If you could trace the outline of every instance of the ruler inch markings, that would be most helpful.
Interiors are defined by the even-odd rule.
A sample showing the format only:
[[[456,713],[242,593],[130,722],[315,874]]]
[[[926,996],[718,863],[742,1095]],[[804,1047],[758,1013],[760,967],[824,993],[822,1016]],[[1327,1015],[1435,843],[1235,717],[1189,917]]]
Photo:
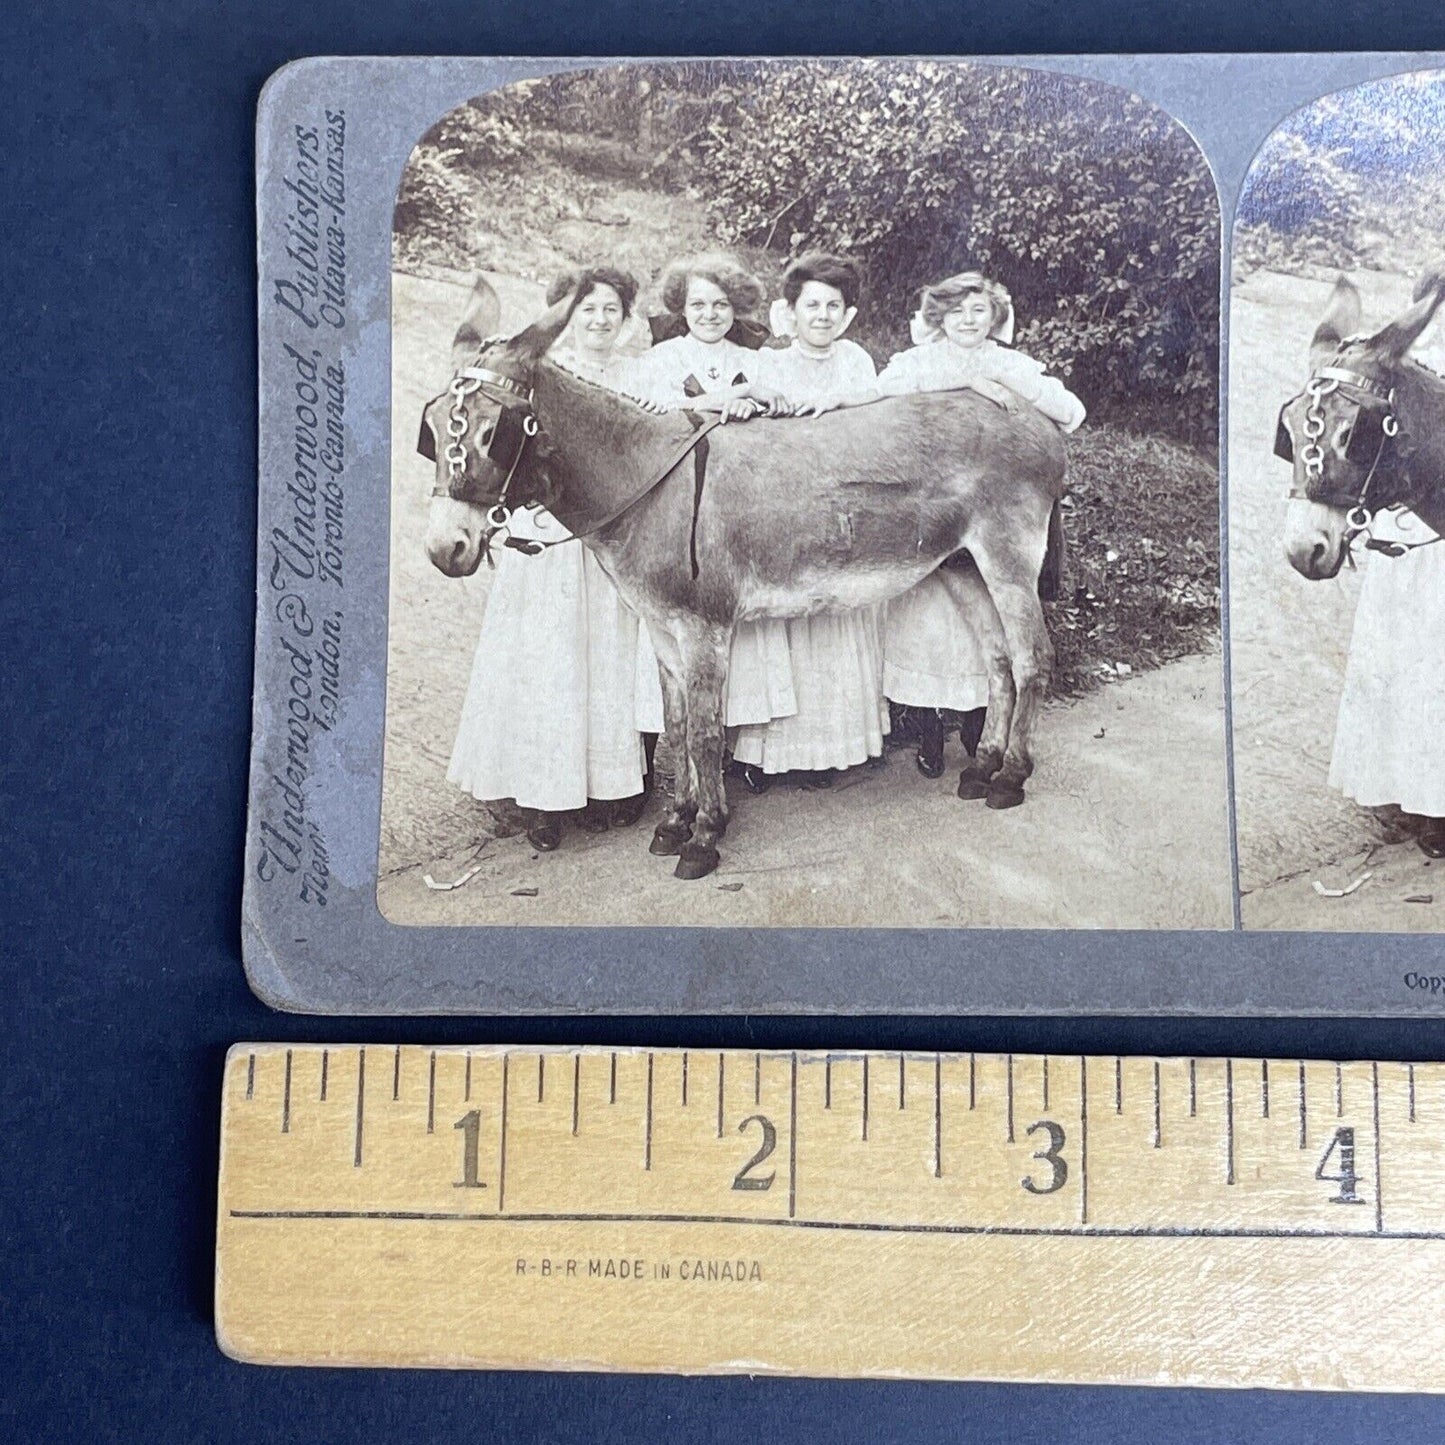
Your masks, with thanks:
[[[365,1069],[366,1051],[364,1047],[359,1050],[358,1059],[358,1075],[354,1130],[354,1144],[353,1167],[360,1168],[363,1160],[364,1101],[365,1085]]]
[[[510,1053],[504,1052],[502,1056],[502,1082],[499,1133],[498,1188],[498,1214],[502,1213],[505,1203],[505,1191],[507,1148],[509,1079]]]
[[[647,1056],[647,1067],[645,1121],[644,1170],[649,1172],[652,1167],[654,1063],[654,1054],[650,1051]]]
[[[428,1048],[425,1090],[419,1045],[238,1045],[226,1070],[217,1238],[217,1328],[227,1353],[279,1363],[373,1363],[730,1371],[743,1367],[816,1374],[871,1372],[926,1378],[905,1363],[917,1342],[865,1345],[894,1288],[945,1288],[983,1268],[995,1305],[974,1302],[969,1343],[930,1368],[941,1378],[1000,1378],[999,1366],[976,1366],[975,1342],[1024,1314],[1025,1379],[1445,1390],[1425,1364],[1445,1328],[1423,1314],[1445,1286],[1445,1131],[1434,1127],[1445,1065],[1361,1060],[1167,1059],[1037,1054],[969,1054],[968,1115],[959,1054],[932,1053],[932,1114],[927,1103],[929,1054],[904,1050],[719,1050],[716,1144],[709,1137],[706,1055],[678,1049],[611,1049],[608,1126],[579,1131],[583,1054],[601,1067],[607,1048],[572,1048],[572,1100],[547,1098],[547,1053],[535,1050],[539,1110],[531,1110],[531,1050],[455,1046]],[[650,1291],[676,1289],[679,1263],[757,1267],[773,1288],[710,1296],[718,1349],[744,1317],[760,1335],[718,1357],[689,1355],[686,1339],[707,1334]],[[1314,1316],[1299,1304],[1322,1279],[1353,1271],[1374,1271],[1392,1304],[1363,1332],[1343,1328],[1349,1291],[1333,1293]],[[570,1292],[561,1263],[632,1262],[649,1285],[648,1307]],[[413,1308],[375,1319],[413,1272],[462,1335],[440,1355],[422,1348]],[[1257,1339],[1287,1297],[1293,1351],[1275,1373],[1226,1344],[1230,1309]],[[1038,1292],[1065,1285],[1096,1296],[1088,1317],[1067,1324],[1060,1354],[1039,1345]],[[444,1125],[456,1086],[496,1138],[495,1175],[476,1167],[477,1118],[434,1143],[440,1082]],[[1374,1210],[1334,1209],[1354,1199],[1354,1156],[1337,1153],[1370,1127]],[[1131,1310],[1168,1307],[1182,1337],[1132,1321],[1116,1351],[1096,1345]],[[727,1136],[729,1103],[760,1109],[764,1131]],[[250,1299],[274,1342],[259,1346],[238,1326]],[[498,1305],[484,1331],[466,1303],[481,1288]],[[1058,1140],[1045,1150],[1030,1110],[1038,1103]],[[437,1226],[493,1225],[463,1243]],[[1181,1151],[1182,1166],[1155,1168],[1151,1150]],[[390,1102],[373,1056],[391,1051]],[[495,1182],[490,1210],[445,1207],[450,1199],[486,1200]],[[566,1330],[575,1310],[591,1343],[584,1349]],[[661,1341],[645,1356],[629,1353],[647,1329]],[[1170,1372],[1184,1347],[1194,1348],[1188,1378]],[[859,1115],[848,1121],[849,1076],[860,1084]],[[1124,1268],[1149,1288],[1110,1290]],[[786,1104],[787,1160],[762,1161],[780,1145]],[[834,1120],[833,1062],[846,1064]],[[1155,1361],[1115,1377],[1108,1361]],[[768,1104],[762,1104],[762,1053],[769,1057]],[[617,1093],[618,1052],[633,1075]],[[776,1310],[783,1283],[802,1300]],[[946,1255],[925,1240],[959,1239]],[[898,1240],[879,1255],[866,1238]],[[363,1344],[335,1348],[327,1331]],[[344,1106],[355,1067],[354,1112]],[[1357,1202],[1370,1200],[1361,1167]],[[1387,1212],[1383,1174],[1394,1169]],[[512,1072],[525,1096],[511,1100]]]
[[[935,1053],[934,1064],[934,1178],[942,1178],[942,1053]]]
[[[1380,1117],[1379,1080],[1379,1062],[1371,1062],[1372,1088],[1372,1108],[1374,1143],[1375,1197],[1375,1223],[1376,1233],[1380,1234],[1384,1232],[1383,1210],[1382,1157]]]
[[[1233,1058],[1226,1058],[1225,1063],[1226,1093],[1226,1124],[1227,1184],[1232,1185],[1236,1184],[1235,1151],[1236,1147],[1235,1134],[1233,1074]]]
[[[797,1097],[798,1061],[797,1052],[791,1054],[790,1075],[789,1184],[788,1215],[790,1219],[796,1218],[797,1180],[797,1148],[798,1126]]]

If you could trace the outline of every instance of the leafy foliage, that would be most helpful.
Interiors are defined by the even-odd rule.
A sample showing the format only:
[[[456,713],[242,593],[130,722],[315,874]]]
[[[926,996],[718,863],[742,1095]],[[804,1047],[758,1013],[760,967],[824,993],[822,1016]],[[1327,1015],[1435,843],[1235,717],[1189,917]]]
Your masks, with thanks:
[[[1445,178],[1441,171],[1441,136],[1445,131],[1445,75],[1438,71],[1389,78],[1327,96],[1299,110],[1271,134],[1254,159],[1240,196],[1234,240],[1235,268],[1244,274],[1264,266],[1306,274],[1367,267],[1414,269],[1438,262],[1445,223]]]

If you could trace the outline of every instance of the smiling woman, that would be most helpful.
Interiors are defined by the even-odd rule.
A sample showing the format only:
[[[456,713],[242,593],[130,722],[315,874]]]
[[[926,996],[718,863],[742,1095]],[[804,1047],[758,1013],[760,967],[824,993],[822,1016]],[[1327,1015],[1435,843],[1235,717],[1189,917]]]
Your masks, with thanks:
[[[564,816],[580,808],[580,827],[592,833],[633,824],[641,817],[650,783],[651,754],[662,721],[656,667],[636,622],[593,555],[543,507],[535,506],[513,511],[475,656],[474,665],[447,771],[448,780],[483,802],[510,801],[525,812],[527,838],[538,851],[554,851],[562,841]],[[630,364],[615,348],[636,299],[637,283],[629,274],[605,264],[558,276],[549,290],[549,300],[573,299],[570,324],[555,346],[557,362],[604,386],[621,387],[629,383]],[[460,335],[482,339],[498,325],[496,293],[479,287]]]

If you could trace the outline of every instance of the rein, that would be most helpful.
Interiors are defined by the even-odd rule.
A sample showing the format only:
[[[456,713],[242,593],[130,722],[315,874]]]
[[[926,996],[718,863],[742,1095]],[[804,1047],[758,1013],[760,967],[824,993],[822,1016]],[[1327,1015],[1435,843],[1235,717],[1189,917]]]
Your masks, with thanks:
[[[449,441],[443,453],[447,466],[447,477],[433,483],[432,497],[455,498],[465,478],[467,437],[470,425],[465,403],[478,390],[499,406],[499,413],[483,455],[505,475],[496,499],[486,510],[486,519],[493,532],[508,530],[513,510],[505,504],[508,492],[529,442],[542,431],[533,407],[533,391],[509,376],[475,364],[458,370],[447,387],[452,400],[445,424]],[[709,450],[707,435],[721,423],[721,416],[706,418],[691,410],[684,412],[693,428],[639,491],[585,529],[561,540],[524,540],[508,535],[501,545],[532,555],[603,529],[655,489],[690,452],[694,460],[694,489],[690,539],[690,567],[695,580],[699,574],[697,531]],[[424,416],[417,450],[429,460],[436,461],[432,435]],[[490,535],[482,540],[483,554],[491,565]],[[478,359],[498,339],[488,337],[479,348]],[[492,387],[517,400],[515,404],[486,390]]]
[[[1302,395],[1309,397],[1304,423],[1306,442],[1297,458],[1304,471],[1304,487],[1297,486],[1292,475],[1288,499],[1312,501],[1347,511],[1346,556],[1353,567],[1353,544],[1363,536],[1365,548],[1394,558],[1443,539],[1438,535],[1417,543],[1388,542],[1373,536],[1374,518],[1381,508],[1372,504],[1372,487],[1387,446],[1399,433],[1394,389],[1360,373],[1336,365],[1322,366],[1311,376]],[[1346,449],[1346,460],[1361,461],[1357,439],[1360,417],[1367,412],[1380,412],[1378,434],[1362,481],[1356,490],[1325,492],[1323,487],[1325,454],[1321,444],[1326,428],[1323,399],[1339,390],[1356,403],[1356,417]],[[1280,413],[1275,446],[1276,455],[1293,463],[1295,459],[1293,440],[1283,416],[1290,403]]]

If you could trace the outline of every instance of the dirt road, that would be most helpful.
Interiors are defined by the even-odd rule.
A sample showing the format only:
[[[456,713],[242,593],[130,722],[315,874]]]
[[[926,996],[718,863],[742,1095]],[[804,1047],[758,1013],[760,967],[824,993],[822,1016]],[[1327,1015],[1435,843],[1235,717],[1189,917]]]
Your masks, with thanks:
[[[886,767],[854,770],[826,792],[779,786],[761,798],[738,792],[719,872],[695,884],[672,878],[672,862],[646,853],[657,801],[638,828],[593,837],[571,829],[558,853],[536,857],[522,837],[495,838],[488,810],[445,782],[445,769],[484,608],[488,576],[451,582],[432,569],[422,551],[430,468],[400,447],[394,458],[391,629],[379,905],[395,923],[472,925],[494,923],[1228,928],[1232,914],[1219,657],[1195,657],[1107,687],[1078,703],[1051,705],[1038,727],[1038,767],[1025,807],[1001,814],[952,796],[960,753],[954,740],[945,777],[933,783],[918,775],[909,752],[892,753]],[[448,380],[448,344],[467,294],[459,283],[396,277],[394,428],[398,438],[414,434],[423,405]],[[537,288],[498,277],[505,322],[536,311]],[[423,879],[452,880],[477,862],[481,870],[455,892],[434,892]]]
[[[1288,467],[1271,455],[1278,410],[1306,380],[1309,339],[1326,306],[1331,283],[1259,271],[1234,288],[1231,315],[1229,553],[1237,824],[1243,923],[1262,928],[1424,931],[1445,928],[1445,880],[1432,887],[1430,866],[1412,843],[1379,844],[1380,830],[1372,815],[1328,788],[1326,780],[1360,576],[1347,570],[1331,582],[1310,582],[1294,573],[1282,556],[1280,537]],[[1367,273],[1354,277],[1363,294],[1366,320],[1382,322],[1409,300],[1410,282],[1402,277]],[[1348,898],[1321,898],[1312,882],[1338,888],[1360,876],[1369,846],[1370,879]],[[1436,894],[1434,904],[1407,903],[1405,899]]]

